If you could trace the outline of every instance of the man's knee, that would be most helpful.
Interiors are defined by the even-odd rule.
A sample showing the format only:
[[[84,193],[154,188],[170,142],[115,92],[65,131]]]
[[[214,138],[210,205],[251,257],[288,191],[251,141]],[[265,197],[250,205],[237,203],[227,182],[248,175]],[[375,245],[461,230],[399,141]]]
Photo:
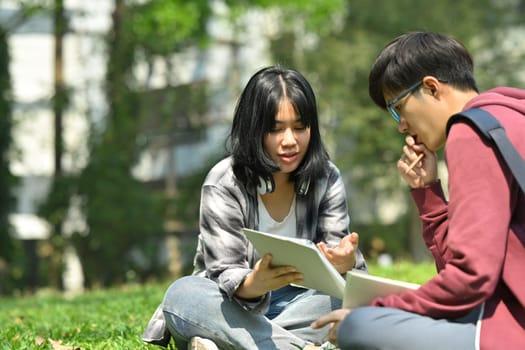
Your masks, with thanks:
[[[365,343],[378,336],[377,329],[374,325],[373,320],[377,318],[378,311],[382,311],[381,308],[369,307],[355,308],[350,312],[340,324],[337,335],[337,341],[339,346],[342,350],[349,349],[370,349],[364,345]]]

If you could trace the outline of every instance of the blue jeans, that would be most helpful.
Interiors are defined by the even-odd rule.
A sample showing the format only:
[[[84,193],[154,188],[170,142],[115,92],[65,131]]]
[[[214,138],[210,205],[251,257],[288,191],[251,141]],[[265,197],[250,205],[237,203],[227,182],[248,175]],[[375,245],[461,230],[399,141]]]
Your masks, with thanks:
[[[444,350],[474,350],[476,337],[476,323],[480,313],[479,307],[464,317],[453,320],[441,319],[435,319],[393,308],[379,307],[361,307],[352,310],[341,323],[338,330],[337,337],[339,348],[343,350]]]
[[[206,278],[194,276],[187,276],[177,280],[168,288],[163,301],[163,308],[167,326],[179,349],[185,349],[187,342],[191,337],[198,336],[212,340],[222,349],[234,349],[297,350],[296,344],[302,348],[307,342],[321,344],[327,339],[328,327],[316,331],[310,327],[310,323],[323,315],[341,307],[341,300],[326,295],[312,290],[288,286],[273,292],[269,311],[265,314],[257,314],[246,310],[238,304],[235,300],[231,300],[220,291],[216,283]]]

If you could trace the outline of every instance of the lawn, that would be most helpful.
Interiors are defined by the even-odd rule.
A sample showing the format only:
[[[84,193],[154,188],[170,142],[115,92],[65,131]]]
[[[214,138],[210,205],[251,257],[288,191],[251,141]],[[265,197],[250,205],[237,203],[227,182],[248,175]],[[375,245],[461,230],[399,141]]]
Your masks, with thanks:
[[[9,298],[0,298],[0,342],[2,350],[17,349],[87,350],[92,349],[108,350],[125,349],[161,349],[160,347],[147,345],[141,341],[140,336],[152,313],[160,301],[169,282],[144,285],[134,285],[106,290],[91,291],[73,298],[69,298],[53,293],[27,297]],[[370,266],[370,272],[381,276],[419,283],[423,283],[434,274],[433,264],[421,264],[399,263],[389,267]]]
[[[102,350],[127,349],[160,349],[159,347],[147,345],[141,341],[140,336],[152,313],[160,301],[168,284],[152,284],[142,286],[136,285],[106,290],[92,291],[73,298],[66,298],[62,296],[52,294],[20,298],[6,298],[0,299],[0,342],[2,350],[11,349],[52,349],[56,350],[77,349],[98,349]]]

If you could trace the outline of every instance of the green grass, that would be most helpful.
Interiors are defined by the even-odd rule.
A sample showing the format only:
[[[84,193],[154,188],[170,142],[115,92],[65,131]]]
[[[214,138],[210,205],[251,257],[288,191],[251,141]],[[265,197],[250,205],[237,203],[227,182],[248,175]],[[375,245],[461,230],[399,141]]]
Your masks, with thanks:
[[[369,273],[371,274],[409,282],[421,284],[425,283],[429,279],[437,273],[433,262],[428,262],[416,264],[404,261],[396,263],[391,266],[382,267],[375,265],[369,265]]]
[[[141,341],[140,336],[152,313],[160,301],[168,284],[153,284],[142,286],[129,286],[117,289],[94,291],[69,299],[59,295],[46,295],[38,296],[0,299],[0,339],[1,349],[54,349],[52,341],[59,342],[70,349],[98,349],[102,350],[123,349],[160,349],[159,347],[147,345]]]
[[[160,301],[169,283],[135,285],[105,290],[92,291],[70,299],[54,293],[38,296],[11,298],[0,298],[0,339],[1,349],[61,349],[57,346],[53,347],[53,342],[59,342],[64,346],[61,350],[72,349],[98,349],[102,350],[131,349],[161,349],[161,348],[143,343],[140,337],[151,315]],[[434,274],[434,265],[429,263],[416,265],[404,262],[388,267],[368,266],[371,274],[418,283],[423,283]]]

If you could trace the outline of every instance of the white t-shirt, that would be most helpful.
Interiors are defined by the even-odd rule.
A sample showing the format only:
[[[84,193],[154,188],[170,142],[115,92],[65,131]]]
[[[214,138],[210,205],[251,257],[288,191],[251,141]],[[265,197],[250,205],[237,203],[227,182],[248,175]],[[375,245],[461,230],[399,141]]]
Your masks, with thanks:
[[[285,236],[292,237],[296,237],[296,210],[295,212],[296,204],[296,199],[295,194],[287,216],[283,220],[279,222],[273,219],[268,212],[264,204],[260,195],[258,195],[258,203],[259,225],[259,230],[265,232]]]

